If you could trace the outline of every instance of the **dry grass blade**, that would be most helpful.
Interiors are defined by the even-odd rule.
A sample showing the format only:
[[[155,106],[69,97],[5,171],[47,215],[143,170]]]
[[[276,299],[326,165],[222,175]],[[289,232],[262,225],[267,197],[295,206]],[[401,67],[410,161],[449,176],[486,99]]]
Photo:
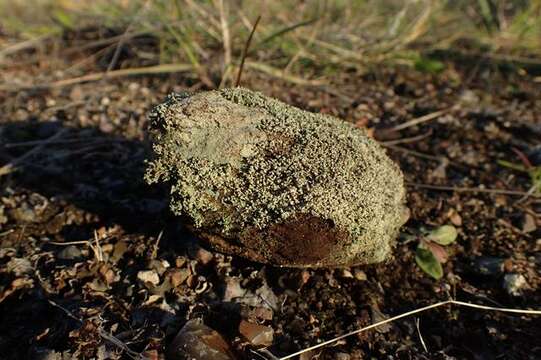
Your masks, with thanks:
[[[220,16],[220,23],[222,32],[224,52],[224,69],[231,65],[232,56],[231,53],[231,38],[228,24],[227,20],[228,16],[228,9],[224,4],[224,0],[217,0]]]
[[[246,42],[243,52],[240,65],[239,70],[235,84],[235,87],[239,87],[240,83],[243,69],[246,57],[247,57],[248,52],[251,41],[257,27],[261,18],[261,15],[259,15],[256,20],[253,27],[251,32]]]
[[[286,27],[278,31],[273,33],[262,40],[258,43],[256,44],[254,48],[256,49],[277,38],[287,33],[295,30],[298,28],[310,25],[314,23],[319,20],[319,18],[315,18],[309,20],[300,22],[296,24]]]
[[[266,74],[298,85],[311,86],[320,86],[325,85],[325,81],[315,80],[309,80],[298,77],[294,75],[288,74],[281,70],[265,64],[258,62],[247,61],[246,65],[251,68],[262,72]]]
[[[445,114],[451,110],[453,108],[448,108],[442,110],[436,111],[420,117],[413,119],[401,124],[394,127],[389,130],[393,131],[397,131],[405,129],[437,118],[440,116]]]
[[[0,60],[5,56],[14,54],[20,51],[33,48],[39,45],[44,41],[58,34],[55,32],[40,36],[11,45],[1,50],[0,51]]]
[[[426,353],[427,352],[428,354],[428,349],[425,342],[420,330],[420,320],[421,319],[417,318],[415,319],[415,323],[418,335],[422,345]]]
[[[321,343],[278,359],[281,360],[287,360],[299,355],[331,344],[343,339],[377,327],[397,320],[406,317],[432,309],[451,304],[483,310],[503,312],[527,315],[541,315],[541,310],[529,310],[495,307],[473,304],[455,300],[447,300],[413,310],[370,325],[360,329],[355,330],[340,336]]]
[[[77,77],[44,84],[20,86],[14,85],[4,85],[0,86],[0,90],[4,91],[15,92],[23,90],[33,90],[57,88],[73,85],[86,82],[99,81],[107,74],[107,79],[147,74],[159,74],[181,72],[185,72],[194,70],[192,65],[188,64],[162,64],[154,66],[134,68],[115,70],[108,72],[93,73]]]
[[[419,141],[431,136],[432,135],[432,131],[430,130],[426,132],[426,133],[411,137],[394,140],[391,140],[382,142],[383,146],[388,146],[401,144],[405,144]]]
[[[458,187],[437,185],[426,184],[407,182],[406,185],[413,187],[434,190],[444,191],[465,192],[491,193],[496,194],[516,196],[528,196],[536,198],[541,196],[541,195],[531,194],[529,192],[510,190],[499,189],[481,188]]]

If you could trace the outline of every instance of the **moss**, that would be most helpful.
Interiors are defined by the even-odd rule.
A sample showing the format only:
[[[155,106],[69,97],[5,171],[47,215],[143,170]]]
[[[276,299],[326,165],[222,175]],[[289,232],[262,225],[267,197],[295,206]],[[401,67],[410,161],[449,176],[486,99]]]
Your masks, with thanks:
[[[146,180],[150,183],[164,181],[171,184],[171,209],[177,214],[187,215],[199,231],[222,237],[238,247],[249,247],[251,252],[265,254],[256,260],[294,265],[291,260],[281,261],[274,256],[270,236],[261,236],[262,241],[252,241],[242,234],[264,233],[274,225],[288,223],[300,215],[313,217],[329,222],[343,234],[328,255],[318,260],[310,260],[312,265],[367,263],[382,261],[387,257],[402,221],[405,192],[401,172],[379,145],[362,131],[339,119],[303,111],[246,89],[237,88],[193,94],[178,94],[170,96],[150,114],[155,156],[148,166]]]

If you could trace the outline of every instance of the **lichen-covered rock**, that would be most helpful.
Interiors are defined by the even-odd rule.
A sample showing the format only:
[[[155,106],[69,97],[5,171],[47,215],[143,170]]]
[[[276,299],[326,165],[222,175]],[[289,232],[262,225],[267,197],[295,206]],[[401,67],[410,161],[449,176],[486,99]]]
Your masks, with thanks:
[[[307,112],[246,89],[238,88],[192,94],[183,93],[171,95],[151,112],[150,117],[155,156],[147,168],[146,179],[149,183],[165,182],[171,185],[171,209],[176,214],[185,216],[196,233],[217,250],[243,256],[252,260],[278,265],[304,267],[353,265],[380,262],[388,256],[405,214],[403,177],[398,167],[386,155],[383,149],[362,130],[336,118]]]

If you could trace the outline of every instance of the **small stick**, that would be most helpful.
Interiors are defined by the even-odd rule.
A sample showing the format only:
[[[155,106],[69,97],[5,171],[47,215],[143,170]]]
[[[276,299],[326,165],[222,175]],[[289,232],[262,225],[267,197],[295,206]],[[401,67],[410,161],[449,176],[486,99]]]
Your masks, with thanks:
[[[86,240],[82,240],[84,241],[80,241],[62,242],[50,241],[46,241],[45,244],[48,244],[60,246],[82,245],[88,245],[90,241]]]
[[[253,35],[261,18],[261,15],[259,15],[256,20],[253,27],[251,32],[248,38],[244,48],[238,73],[235,85],[235,87],[239,87],[242,73],[245,61]]]
[[[157,257],[159,246],[160,241],[163,235],[164,230],[162,229],[158,235],[156,242],[154,245],[151,255],[152,260],[153,259],[156,259]]]
[[[392,131],[397,131],[405,129],[409,127],[414,126],[421,123],[429,121],[438,117],[448,112],[453,108],[451,107],[446,109],[445,109],[434,112],[408,121],[402,124],[396,126],[390,129]]]
[[[401,144],[405,144],[419,141],[430,136],[433,132],[430,130],[425,133],[420,135],[419,135],[411,137],[398,139],[396,140],[391,140],[382,142],[383,145],[388,146]]]

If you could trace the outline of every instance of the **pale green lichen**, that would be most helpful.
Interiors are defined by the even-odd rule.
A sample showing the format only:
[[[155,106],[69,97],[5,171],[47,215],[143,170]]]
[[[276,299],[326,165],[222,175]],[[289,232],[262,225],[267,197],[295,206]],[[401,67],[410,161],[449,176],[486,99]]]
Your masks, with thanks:
[[[346,253],[328,254],[335,263],[370,263],[384,260],[388,255],[403,219],[405,191],[401,171],[386,155],[383,149],[361,130],[336,118],[307,112],[246,89],[238,88],[194,94],[171,94],[164,103],[156,107],[150,116],[155,156],[148,166],[146,179],[149,183],[165,181],[171,184],[171,208],[174,213],[185,215],[191,219],[197,228],[208,229],[226,238],[234,238],[247,228],[264,229],[270,225],[283,222],[298,214],[309,214],[331,221],[350,236]]]

